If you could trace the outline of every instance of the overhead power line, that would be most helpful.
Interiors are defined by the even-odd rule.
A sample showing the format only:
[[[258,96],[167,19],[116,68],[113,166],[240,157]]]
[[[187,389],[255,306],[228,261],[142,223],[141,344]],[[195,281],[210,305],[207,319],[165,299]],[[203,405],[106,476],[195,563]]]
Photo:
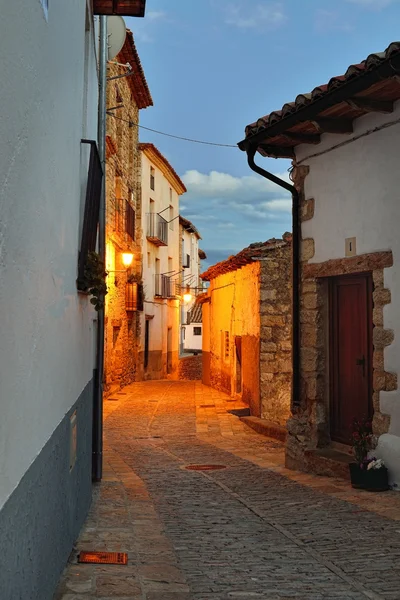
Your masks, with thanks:
[[[150,131],[154,133],[172,138],[194,143],[213,146],[222,147],[227,147],[234,148],[238,149],[238,146],[234,144],[224,144],[206,141],[199,140],[171,134],[153,129],[123,118],[116,115],[112,113],[107,111],[107,115],[119,120],[127,123],[131,126],[135,126],[145,130]]]

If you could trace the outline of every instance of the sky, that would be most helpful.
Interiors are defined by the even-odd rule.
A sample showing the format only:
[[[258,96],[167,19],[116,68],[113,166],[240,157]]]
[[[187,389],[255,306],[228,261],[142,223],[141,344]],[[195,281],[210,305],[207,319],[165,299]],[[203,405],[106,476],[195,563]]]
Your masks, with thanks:
[[[345,72],[350,64],[358,63],[372,53],[384,51],[391,42],[400,39],[400,0],[147,0],[145,19],[126,18],[127,25],[132,31],[155,106],[140,111],[140,122],[142,126],[178,136],[233,146],[219,147],[183,141],[140,129],[140,141],[154,143],[182,178],[188,190],[181,198],[181,214],[193,222],[202,234],[201,246],[208,255],[205,267],[228,257],[251,243],[278,237],[291,229],[290,195],[251,171],[247,164],[246,155],[235,146],[243,138],[245,126],[316,87]],[[255,162],[281,177],[288,179],[289,160],[264,158],[258,155]]]

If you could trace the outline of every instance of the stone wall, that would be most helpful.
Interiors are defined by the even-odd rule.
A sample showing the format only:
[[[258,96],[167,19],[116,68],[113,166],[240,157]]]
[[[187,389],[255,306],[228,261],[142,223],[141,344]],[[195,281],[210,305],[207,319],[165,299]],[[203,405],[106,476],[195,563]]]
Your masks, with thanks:
[[[202,354],[200,353],[196,355],[180,358],[178,368],[178,380],[202,380]]]
[[[291,361],[291,244],[270,251],[270,256],[267,260],[261,261],[260,320],[260,385],[261,417],[274,423],[285,426],[290,414],[292,365]]]
[[[397,374],[384,371],[384,348],[393,342],[393,331],[384,328],[383,317],[383,306],[391,302],[390,291],[384,287],[384,269],[393,266],[392,251],[377,252],[350,257],[329,260],[321,263],[308,263],[314,257],[314,239],[301,239],[300,330],[301,341],[300,362],[300,404],[288,422],[288,432],[286,454],[286,463],[289,468],[312,470],[312,454],[318,448],[330,445],[329,398],[329,364],[328,355],[329,321],[328,311],[329,299],[328,278],[342,275],[372,272],[373,288],[373,428],[375,434],[380,435],[389,430],[389,417],[380,410],[380,391],[397,390]],[[294,173],[295,184],[300,193],[301,203],[300,218],[302,222],[312,219],[314,215],[315,200],[304,198],[304,179],[308,173],[308,167],[299,167]]]
[[[126,122],[111,116],[107,116],[107,168],[106,191],[106,269],[110,272],[107,279],[108,293],[106,300],[105,341],[105,394],[113,392],[120,387],[135,381],[138,356],[138,341],[140,337],[140,322],[138,313],[125,311],[125,290],[128,275],[133,275],[140,281],[142,264],[141,247],[142,226],[141,220],[140,167],[140,153],[138,149],[138,127],[132,127]],[[127,80],[123,78],[109,84],[107,94],[107,107],[123,104],[123,108],[113,112],[116,117],[137,123],[139,118],[139,112]],[[135,240],[127,234],[125,225],[126,201],[135,209]],[[131,266],[125,273],[121,255],[127,251],[131,252],[135,255]],[[112,64],[107,67],[109,76],[120,74],[122,68]]]

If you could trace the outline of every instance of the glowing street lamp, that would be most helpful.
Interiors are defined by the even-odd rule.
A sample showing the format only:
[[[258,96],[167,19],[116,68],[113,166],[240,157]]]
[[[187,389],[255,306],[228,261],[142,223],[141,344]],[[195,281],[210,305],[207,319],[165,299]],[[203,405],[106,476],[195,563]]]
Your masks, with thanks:
[[[190,287],[188,284],[186,287],[186,290],[183,297],[184,301],[188,303],[189,302],[192,300],[192,295],[190,291]]]
[[[128,252],[122,254],[122,260],[123,264],[126,268],[130,266],[132,264],[133,258],[133,254]]]

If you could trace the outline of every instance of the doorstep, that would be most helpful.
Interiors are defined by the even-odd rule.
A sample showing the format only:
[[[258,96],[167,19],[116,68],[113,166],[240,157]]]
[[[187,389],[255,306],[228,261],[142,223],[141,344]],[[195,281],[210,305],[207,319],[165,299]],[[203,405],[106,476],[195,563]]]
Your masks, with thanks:
[[[239,419],[244,423],[253,429],[258,433],[267,437],[275,439],[284,442],[286,441],[287,431],[285,427],[270,422],[264,419],[251,416],[243,416]]]
[[[347,481],[351,480],[348,465],[355,460],[349,453],[341,451],[333,447],[326,447],[306,452],[304,456],[304,460],[297,460],[292,457],[286,456],[285,466],[290,469],[303,471],[317,475],[340,478]]]

